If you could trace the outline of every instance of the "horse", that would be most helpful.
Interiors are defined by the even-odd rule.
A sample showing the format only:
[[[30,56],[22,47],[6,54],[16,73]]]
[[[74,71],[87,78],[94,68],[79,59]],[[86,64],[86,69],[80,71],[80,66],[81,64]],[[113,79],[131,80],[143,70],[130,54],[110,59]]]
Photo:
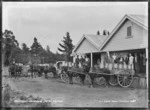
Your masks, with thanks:
[[[35,65],[30,65],[30,69],[28,69],[28,74],[30,71],[31,75],[32,78],[37,76],[37,74],[39,71],[37,66]]]
[[[45,78],[48,78],[48,74],[50,74],[54,77],[56,77],[57,76],[56,69],[54,66],[49,66],[51,67],[45,66],[44,65],[43,72],[45,74]]]
[[[10,66],[9,69],[9,76],[12,77],[16,77],[14,78],[21,76],[22,72],[22,67],[14,64]]]
[[[75,66],[76,67],[70,67],[64,66],[61,68],[61,72],[62,74],[66,73],[68,75],[69,79],[69,83],[72,84],[73,84],[73,77],[79,77],[82,84],[84,84],[84,81],[87,73],[89,72],[90,68],[88,65],[84,65],[84,66],[81,67],[83,68],[79,68]],[[71,71],[68,71],[69,70]]]
[[[15,65],[11,65],[8,70],[9,71],[9,75],[10,77],[14,77],[15,75]]]

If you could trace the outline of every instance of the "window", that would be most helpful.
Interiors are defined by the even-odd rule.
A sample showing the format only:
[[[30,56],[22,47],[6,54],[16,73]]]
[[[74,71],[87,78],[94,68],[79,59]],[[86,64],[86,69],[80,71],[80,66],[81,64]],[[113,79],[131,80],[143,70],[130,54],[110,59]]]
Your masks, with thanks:
[[[130,26],[128,27],[127,28],[127,37],[132,37],[132,27]]]

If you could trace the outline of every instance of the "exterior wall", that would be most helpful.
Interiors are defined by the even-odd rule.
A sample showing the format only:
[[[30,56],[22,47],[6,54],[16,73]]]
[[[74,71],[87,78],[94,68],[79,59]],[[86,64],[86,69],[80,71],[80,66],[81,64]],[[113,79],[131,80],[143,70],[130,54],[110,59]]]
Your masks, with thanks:
[[[144,29],[136,24],[128,20],[120,27],[120,29],[112,36],[112,40],[111,38],[110,40],[103,49],[103,51],[109,51],[120,50],[124,50],[135,49],[148,47],[148,31]],[[127,28],[128,26],[132,26],[132,33],[133,37],[129,38],[127,38]]]
[[[77,53],[81,54],[79,53],[85,53],[98,52],[98,49],[94,47],[94,45],[90,43],[87,39],[84,39],[80,46],[79,46],[75,52],[75,53],[79,54]]]

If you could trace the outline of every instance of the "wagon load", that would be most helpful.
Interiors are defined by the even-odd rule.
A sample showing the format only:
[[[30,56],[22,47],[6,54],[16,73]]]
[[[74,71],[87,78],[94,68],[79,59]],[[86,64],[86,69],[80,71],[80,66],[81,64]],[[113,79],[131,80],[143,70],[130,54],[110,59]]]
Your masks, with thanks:
[[[70,71],[79,72],[83,72],[84,70],[84,68],[80,68],[72,67],[67,69]]]
[[[93,68],[92,72],[90,73],[99,73],[97,74],[102,73],[110,74],[110,70],[106,68]]]

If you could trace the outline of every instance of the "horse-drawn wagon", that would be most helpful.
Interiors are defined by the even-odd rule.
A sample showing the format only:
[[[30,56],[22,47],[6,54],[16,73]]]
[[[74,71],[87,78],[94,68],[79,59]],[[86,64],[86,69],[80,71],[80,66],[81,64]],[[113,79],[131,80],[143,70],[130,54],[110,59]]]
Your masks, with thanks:
[[[22,74],[22,65],[17,64],[14,64],[10,65],[10,66],[8,70],[10,78],[11,77],[16,77],[14,78],[21,76]]]
[[[94,82],[95,82],[99,85],[100,85],[105,82],[102,82],[105,81],[106,81],[106,84],[110,84],[110,85],[114,86],[119,84],[121,87],[128,87],[132,84],[134,73],[134,71],[131,65],[115,64],[109,63],[111,64],[106,64],[103,68],[97,67],[99,66],[92,68],[94,69],[77,68],[73,67],[64,67],[63,72],[62,70],[61,78],[64,82],[69,83],[73,83],[72,78],[75,77],[79,78],[82,83],[84,83],[84,81],[85,77],[89,79],[87,80],[90,80],[90,84],[93,86],[94,86]],[[103,79],[103,81],[101,80]]]

